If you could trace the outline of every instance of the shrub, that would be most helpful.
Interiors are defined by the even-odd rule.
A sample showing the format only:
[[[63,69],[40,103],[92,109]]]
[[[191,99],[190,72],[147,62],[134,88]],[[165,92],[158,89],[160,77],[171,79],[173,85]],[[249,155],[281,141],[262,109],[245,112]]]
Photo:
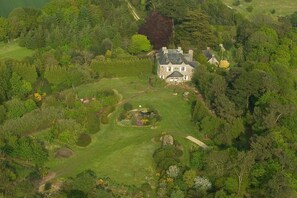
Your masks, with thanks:
[[[124,111],[120,113],[119,118],[120,121],[126,119],[128,114],[126,113],[128,112]]]
[[[84,147],[88,146],[91,142],[91,137],[87,134],[84,133],[80,135],[78,139],[77,144],[79,146]]]
[[[240,0],[236,0],[231,4],[234,6],[239,6],[240,4]]]
[[[249,12],[252,12],[253,10],[253,6],[249,6],[245,9]]]
[[[100,120],[96,114],[96,113],[91,112],[87,114],[86,127],[89,133],[93,134],[98,132],[100,129]]]
[[[129,111],[133,109],[133,107],[131,103],[125,103],[123,107],[125,111]]]
[[[52,183],[51,182],[47,182],[44,187],[45,192],[46,191],[51,189]]]
[[[101,117],[101,123],[104,124],[108,124],[108,118],[106,114],[103,114]]]

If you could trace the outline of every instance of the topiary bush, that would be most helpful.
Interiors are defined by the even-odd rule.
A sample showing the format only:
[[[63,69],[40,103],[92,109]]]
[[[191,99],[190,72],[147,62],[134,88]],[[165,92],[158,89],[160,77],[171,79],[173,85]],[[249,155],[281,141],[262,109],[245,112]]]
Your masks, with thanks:
[[[91,137],[87,134],[84,133],[80,135],[78,139],[77,144],[79,146],[84,147],[88,146],[91,142]]]
[[[106,114],[103,114],[101,117],[101,123],[104,124],[108,124],[108,118]]]
[[[245,9],[249,12],[252,12],[253,10],[253,6],[249,6]]]
[[[132,104],[127,102],[127,103],[124,104],[123,107],[125,111],[129,111],[133,109],[133,105]]]

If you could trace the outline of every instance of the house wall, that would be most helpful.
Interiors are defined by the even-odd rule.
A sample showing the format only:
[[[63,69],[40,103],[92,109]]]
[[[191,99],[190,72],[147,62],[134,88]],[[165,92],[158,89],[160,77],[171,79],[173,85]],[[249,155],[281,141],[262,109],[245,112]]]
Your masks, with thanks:
[[[158,65],[158,69],[157,72],[158,76],[162,79],[166,79],[164,80],[169,81],[171,80],[165,78],[170,74],[175,71],[179,71],[180,73],[184,75],[184,77],[183,81],[190,81],[192,77],[192,75],[194,68],[189,65],[182,63],[184,64],[178,65],[173,65],[170,63],[167,65]]]

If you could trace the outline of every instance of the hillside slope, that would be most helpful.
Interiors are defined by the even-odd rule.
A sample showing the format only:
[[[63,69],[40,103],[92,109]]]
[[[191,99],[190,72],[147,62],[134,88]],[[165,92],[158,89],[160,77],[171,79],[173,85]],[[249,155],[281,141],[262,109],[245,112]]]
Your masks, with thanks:
[[[10,11],[14,9],[14,8],[21,7],[29,7],[40,8],[44,6],[48,1],[49,0],[8,0],[10,1],[4,0],[0,0],[0,16],[2,16],[7,17]]]

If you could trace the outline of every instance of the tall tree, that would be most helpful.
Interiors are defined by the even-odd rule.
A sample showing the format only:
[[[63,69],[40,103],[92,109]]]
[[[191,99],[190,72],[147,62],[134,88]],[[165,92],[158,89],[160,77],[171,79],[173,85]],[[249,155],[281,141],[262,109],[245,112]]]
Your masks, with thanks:
[[[176,27],[176,39],[180,42],[186,41],[186,42],[190,45],[186,47],[189,47],[201,49],[206,49],[206,47],[212,47],[217,44],[216,43],[216,39],[213,33],[212,32],[208,19],[207,15],[203,14],[201,11],[197,10],[193,11],[189,11],[183,19],[181,24]]]
[[[167,17],[165,17],[159,13],[157,12],[152,12],[148,18],[147,18],[145,23],[141,26],[139,30],[139,34],[141,34],[146,35],[152,44],[155,50],[156,49],[160,49],[161,47],[168,46],[169,42],[172,32],[173,24],[171,19]]]

